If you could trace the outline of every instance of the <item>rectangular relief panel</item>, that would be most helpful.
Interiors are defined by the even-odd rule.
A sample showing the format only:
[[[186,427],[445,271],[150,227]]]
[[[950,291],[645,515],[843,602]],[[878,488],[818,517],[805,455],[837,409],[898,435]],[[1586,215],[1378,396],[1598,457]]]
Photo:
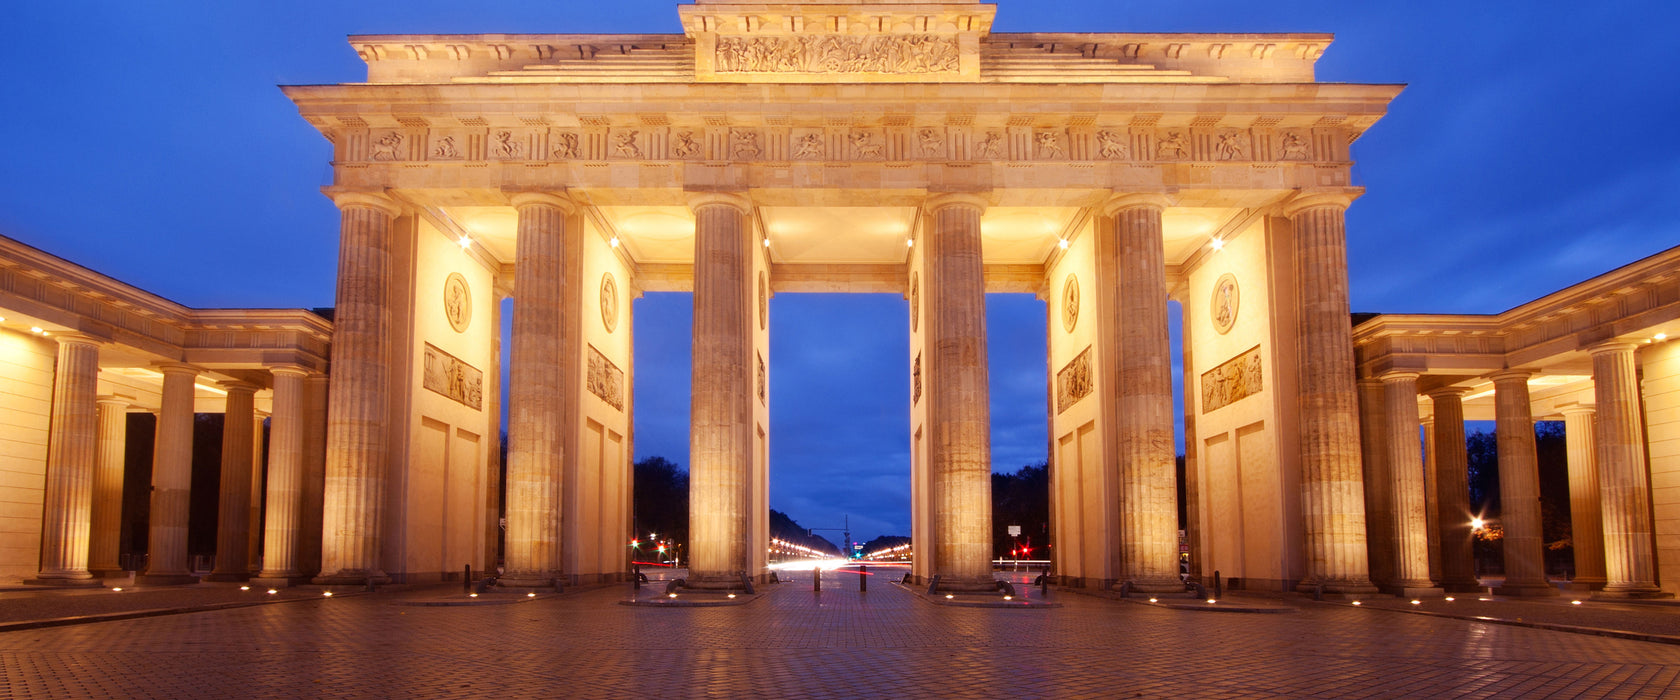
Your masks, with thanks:
[[[624,372],[592,346],[589,346],[587,385],[590,392],[619,411],[623,412]]]
[[[428,343],[424,347],[424,362],[423,387],[476,410],[483,410],[483,371]]]
[[[1057,372],[1057,414],[1059,415],[1091,393],[1093,388],[1093,376],[1090,362],[1091,348],[1089,346]]]
[[[1203,374],[1201,378],[1203,413],[1207,413],[1261,392],[1263,388],[1263,367],[1260,346],[1257,345],[1249,350]]]

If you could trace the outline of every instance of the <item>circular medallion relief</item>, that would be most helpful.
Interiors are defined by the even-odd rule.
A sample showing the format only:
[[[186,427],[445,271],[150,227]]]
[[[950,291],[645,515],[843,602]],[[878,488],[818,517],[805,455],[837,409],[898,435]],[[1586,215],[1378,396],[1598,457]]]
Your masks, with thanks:
[[[1079,285],[1075,275],[1069,274],[1066,279],[1062,293],[1062,318],[1065,332],[1071,333],[1076,326],[1080,309]]]
[[[916,333],[919,321],[919,277],[916,272],[912,272],[909,293],[910,315],[911,331]]]
[[[604,327],[610,333],[615,331],[618,321],[618,295],[616,287],[616,282],[611,273],[604,273],[600,288],[600,308]]]
[[[1221,276],[1215,284],[1210,305],[1210,317],[1217,332],[1225,335],[1233,326],[1238,315],[1240,297],[1238,284],[1234,275],[1228,273]]]
[[[447,276],[444,286],[443,303],[444,312],[452,328],[457,332],[465,332],[470,325],[472,310],[470,289],[466,280],[460,273],[452,273]]]
[[[758,318],[761,330],[767,328],[768,302],[767,276],[765,272],[761,270],[758,281]]]

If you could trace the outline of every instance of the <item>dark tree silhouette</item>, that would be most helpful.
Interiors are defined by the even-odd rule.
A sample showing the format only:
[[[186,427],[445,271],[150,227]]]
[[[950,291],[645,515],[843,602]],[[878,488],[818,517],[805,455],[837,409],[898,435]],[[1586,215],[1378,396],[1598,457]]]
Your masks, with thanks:
[[[1012,474],[992,474],[993,527],[994,533],[994,557],[1008,557],[1017,543],[1031,548],[1031,558],[1042,558],[1048,556],[1049,528],[1049,476],[1046,462],[1023,467]],[[1011,525],[1019,525],[1022,531],[1019,538],[1009,536],[1007,528]]]

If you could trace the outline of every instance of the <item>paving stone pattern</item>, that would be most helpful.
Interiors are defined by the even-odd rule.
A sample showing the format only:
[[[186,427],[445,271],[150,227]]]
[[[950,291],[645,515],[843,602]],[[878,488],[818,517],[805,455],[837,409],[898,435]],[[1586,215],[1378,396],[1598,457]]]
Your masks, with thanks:
[[[1068,594],[1056,597],[1065,607],[1037,611],[934,606],[893,585],[812,593],[808,585],[782,584],[752,605],[711,608],[657,609],[617,605],[629,587],[604,588],[515,604],[480,607],[397,606],[392,593],[0,633],[0,699],[57,697],[224,698],[316,697],[817,698],[1130,698],[1301,698],[1491,697],[1656,698],[1680,695],[1680,646],[1310,603],[1291,613],[1263,615],[1179,611]]]

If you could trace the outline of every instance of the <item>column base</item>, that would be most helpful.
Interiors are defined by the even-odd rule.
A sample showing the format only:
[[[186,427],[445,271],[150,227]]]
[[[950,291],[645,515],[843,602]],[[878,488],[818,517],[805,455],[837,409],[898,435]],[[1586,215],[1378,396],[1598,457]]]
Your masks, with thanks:
[[[943,593],[989,593],[999,591],[996,579],[989,575],[982,577],[958,577],[946,575],[938,575],[938,580],[934,592]]]
[[[1560,594],[1557,588],[1548,583],[1507,583],[1492,590],[1495,595],[1515,597],[1547,597],[1556,596]]]
[[[496,581],[496,586],[510,588],[559,588],[566,577],[562,572],[515,572],[499,576]]]
[[[743,573],[719,572],[690,572],[684,583],[684,588],[697,590],[720,591],[745,590],[747,585],[743,582]]]
[[[249,579],[249,583],[255,586],[264,586],[272,588],[282,588],[308,584],[311,577],[304,575],[260,575]]]
[[[1593,594],[1592,598],[1599,599],[1659,599],[1674,598],[1674,594],[1663,591],[1656,587],[1616,587],[1606,586],[1606,588]]]
[[[1379,593],[1379,589],[1367,580],[1363,579],[1346,580],[1302,581],[1295,588],[1296,592],[1312,595],[1318,593],[1322,585],[1322,592],[1327,597],[1337,598],[1367,596]]]
[[[1578,578],[1564,584],[1560,584],[1563,590],[1574,591],[1595,591],[1603,589],[1606,586],[1607,580],[1602,578],[1596,579]]]
[[[248,582],[251,578],[251,574],[247,573],[213,572],[201,580],[207,582]]]
[[[1123,586],[1129,583],[1129,591],[1144,594],[1160,594],[1183,593],[1186,589],[1183,581],[1175,577],[1170,579],[1140,579],[1122,582],[1113,586],[1113,590],[1117,591]]]
[[[320,575],[310,580],[313,585],[375,585],[389,583],[392,579],[381,571],[347,571],[338,572],[328,575]]]
[[[1398,597],[1407,598],[1437,598],[1444,597],[1445,593],[1443,588],[1425,585],[1420,586],[1399,586],[1395,588],[1395,593]]]
[[[200,579],[196,576],[184,573],[180,574],[155,574],[146,573],[135,576],[135,584],[141,586],[182,585],[198,583]]]
[[[42,577],[23,580],[23,584],[34,586],[67,588],[94,587],[99,587],[103,585],[102,579],[96,578],[63,578]]]

